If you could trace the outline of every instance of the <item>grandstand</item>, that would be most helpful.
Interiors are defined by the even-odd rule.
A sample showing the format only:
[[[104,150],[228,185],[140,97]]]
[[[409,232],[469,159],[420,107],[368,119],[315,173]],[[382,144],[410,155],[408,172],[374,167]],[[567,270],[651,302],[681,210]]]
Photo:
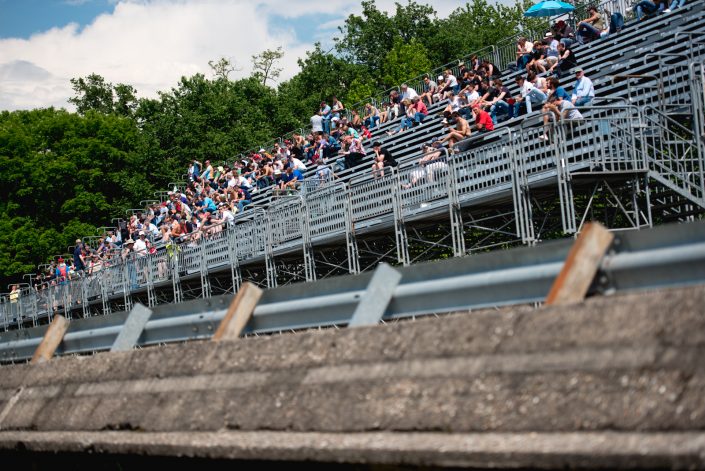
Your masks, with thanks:
[[[254,194],[251,205],[223,229],[182,245],[172,244],[143,257],[116,258],[96,274],[37,290],[25,287],[16,301],[4,296],[0,301],[0,317],[4,329],[35,325],[57,313],[83,317],[129,310],[136,301],[151,306],[237,291],[244,279],[268,287],[370,270],[382,261],[406,266],[421,261],[452,257],[523,244],[532,245],[551,238],[569,237],[580,231],[586,220],[598,220],[613,230],[634,230],[666,222],[694,220],[705,211],[705,182],[703,164],[705,157],[705,1],[694,1],[672,12],[640,21],[630,20],[620,33],[573,48],[579,66],[594,83],[597,96],[591,106],[581,108],[582,120],[552,120],[544,127],[542,110],[499,123],[491,133],[475,133],[452,149],[443,149],[442,157],[429,166],[420,166],[420,146],[445,134],[441,114],[448,101],[433,104],[421,125],[389,137],[386,132],[399,126],[400,117],[374,128],[364,146],[380,140],[400,164],[376,176],[370,170],[374,154],[369,150],[359,165],[339,172],[335,182],[318,181],[314,168],[308,171],[300,191],[283,193],[267,188]],[[506,66],[513,60],[516,37],[469,55],[487,59],[502,68],[501,78],[513,96],[519,94],[514,79],[520,73]],[[608,1],[600,6],[631,17],[631,9],[622,2]],[[572,90],[575,79],[573,74],[561,78],[561,86]],[[523,32],[518,36],[543,37],[543,32]],[[167,192],[157,192],[160,202],[169,198]],[[188,185],[176,182],[175,187],[182,191]],[[369,101],[380,104],[380,96]]]

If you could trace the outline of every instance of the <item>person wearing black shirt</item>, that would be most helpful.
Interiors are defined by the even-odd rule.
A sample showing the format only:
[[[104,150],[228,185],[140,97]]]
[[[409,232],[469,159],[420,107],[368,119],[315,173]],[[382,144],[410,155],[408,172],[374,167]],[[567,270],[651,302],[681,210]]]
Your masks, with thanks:
[[[571,48],[566,46],[562,42],[558,46],[559,54],[559,58],[558,62],[549,69],[549,73],[551,72],[555,74],[558,78],[562,75],[568,72],[577,65],[575,57],[573,52]]]
[[[384,176],[384,167],[396,167],[398,164],[388,149],[381,149],[381,142],[373,142],[373,150],[375,154],[374,162],[372,168],[373,174],[376,178],[376,176]]]

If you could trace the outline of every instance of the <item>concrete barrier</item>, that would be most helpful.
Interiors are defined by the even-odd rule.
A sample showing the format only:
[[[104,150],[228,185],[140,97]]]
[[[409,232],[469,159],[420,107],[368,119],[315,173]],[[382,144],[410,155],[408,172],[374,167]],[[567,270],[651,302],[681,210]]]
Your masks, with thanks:
[[[21,446],[39,451],[78,451],[87,449],[108,452],[262,460],[300,460],[464,466],[522,466],[545,467],[580,466],[705,466],[705,286],[593,299],[580,304],[538,309],[523,308],[458,314],[365,328],[315,331],[226,342],[199,342],[84,357],[58,358],[44,364],[0,367],[0,449],[11,450]]]

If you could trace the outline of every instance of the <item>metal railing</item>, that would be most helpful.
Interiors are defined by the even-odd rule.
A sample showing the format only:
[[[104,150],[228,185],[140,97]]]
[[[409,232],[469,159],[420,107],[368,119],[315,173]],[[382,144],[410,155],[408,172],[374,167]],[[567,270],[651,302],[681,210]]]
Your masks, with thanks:
[[[70,316],[78,310],[84,316],[91,315],[88,306],[104,300],[109,297],[123,296],[125,306],[130,306],[131,293],[147,290],[149,303],[156,303],[155,285],[172,281],[176,293],[179,277],[199,273],[206,284],[208,271],[220,267],[246,264],[263,258],[269,265],[276,254],[303,247],[306,260],[310,259],[310,246],[323,238],[344,238],[359,229],[376,225],[395,226],[402,237],[405,222],[429,214],[443,214],[455,208],[506,194],[513,200],[517,238],[528,244],[534,239],[528,188],[535,184],[558,184],[562,193],[570,191],[570,178],[575,172],[620,173],[646,172],[647,167],[669,179],[672,174],[682,179],[681,190],[702,196],[702,181],[697,179],[703,160],[686,151],[680,128],[655,126],[664,117],[653,113],[645,117],[636,107],[625,105],[582,108],[584,119],[552,121],[546,126],[532,115],[515,133],[506,127],[494,133],[473,136],[469,151],[448,157],[445,148],[399,166],[353,179],[349,185],[339,182],[274,200],[267,209],[257,207],[237,216],[232,225],[217,225],[186,237],[183,243],[159,248],[155,253],[142,256],[131,254],[125,259],[116,255],[92,273],[38,290],[24,289],[17,303],[10,303],[8,296],[0,296],[0,319],[5,330],[11,325],[35,324],[41,316],[50,318],[56,311]],[[658,135],[643,135],[644,124],[659,131]],[[314,280],[315,274],[309,260],[305,278]],[[269,269],[271,284],[277,281],[273,263]],[[403,249],[399,254],[400,263],[409,263]],[[575,228],[565,223],[565,233],[575,232]],[[207,297],[210,291],[206,285],[203,294]],[[683,149],[683,155],[669,155]],[[562,199],[564,205],[569,203],[569,198]]]

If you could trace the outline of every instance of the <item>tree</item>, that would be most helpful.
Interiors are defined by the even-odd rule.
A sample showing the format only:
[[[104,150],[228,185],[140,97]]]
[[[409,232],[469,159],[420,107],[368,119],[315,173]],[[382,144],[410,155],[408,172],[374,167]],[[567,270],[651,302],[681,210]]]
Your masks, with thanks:
[[[233,62],[223,57],[216,62],[211,60],[208,63],[212,70],[216,79],[229,80],[229,74],[234,71],[239,70]]]
[[[276,66],[277,62],[285,55],[281,47],[279,47],[275,50],[268,49],[257,55],[252,55],[253,67],[253,75],[257,80],[261,81],[262,85],[267,85],[267,81],[270,80],[276,82],[282,70],[282,68]]]
[[[76,106],[78,114],[84,114],[90,110],[96,111],[101,113],[108,114],[113,111],[113,93],[112,84],[106,82],[104,78],[97,74],[93,73],[84,78],[72,78],[70,81],[76,96],[68,99],[68,101]]]
[[[388,88],[394,87],[411,78],[425,73],[430,71],[432,66],[425,47],[413,39],[408,43],[404,43],[401,39],[397,39],[393,47],[386,56],[384,61],[382,83]]]
[[[116,114],[122,116],[132,116],[137,106],[136,90],[132,85],[120,84],[114,85],[108,82],[100,75],[93,73],[84,78],[72,78],[70,81],[76,95],[67,101],[75,105],[78,113],[83,115],[90,111],[94,111],[103,114]]]
[[[394,47],[395,40],[400,39],[407,44],[414,39],[423,45],[437,30],[436,12],[431,6],[418,4],[410,0],[406,5],[396,4],[396,9],[394,15],[390,16],[378,10],[374,0],[364,0],[362,4],[363,10],[361,16],[353,15],[348,16],[343,26],[339,28],[342,37],[335,38],[337,51],[347,60],[368,67],[374,77],[380,78],[387,53]]]

